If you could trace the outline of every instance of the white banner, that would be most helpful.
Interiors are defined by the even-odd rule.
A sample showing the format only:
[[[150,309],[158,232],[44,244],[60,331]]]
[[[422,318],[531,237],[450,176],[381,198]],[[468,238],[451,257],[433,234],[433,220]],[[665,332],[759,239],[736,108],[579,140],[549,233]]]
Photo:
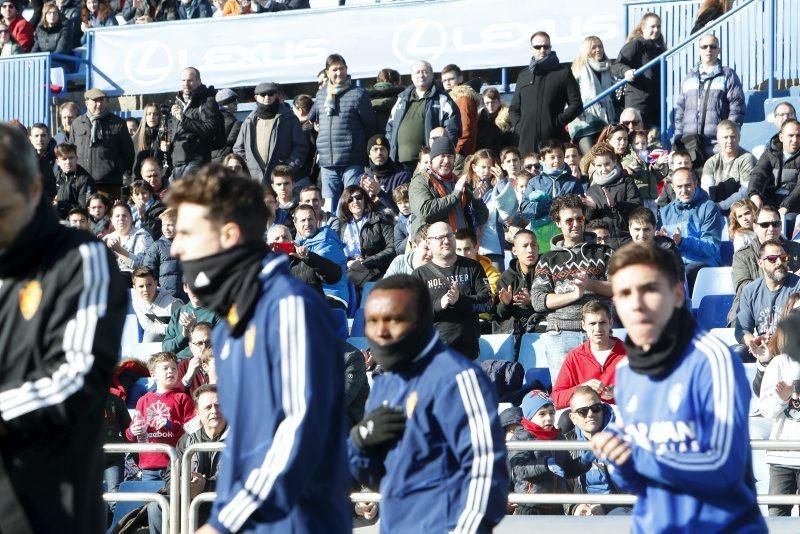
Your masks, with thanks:
[[[405,74],[416,59],[429,60],[436,72],[449,63],[458,64],[463,70],[526,65],[530,60],[529,40],[533,31],[544,30],[550,34],[555,51],[562,62],[572,61],[586,35],[596,35],[602,39],[609,55],[615,55],[624,41],[624,8],[619,0],[568,0],[557,2],[538,0],[441,0],[424,2],[388,3],[330,9],[311,9],[274,14],[252,15],[105,28],[92,31],[90,56],[93,63],[91,86],[116,93],[145,94],[177,91],[182,67],[193,66],[201,70],[203,82],[218,87],[252,86],[264,81],[289,83],[313,81],[330,53],[339,53],[345,58],[353,79],[374,77],[381,68],[393,68]]]

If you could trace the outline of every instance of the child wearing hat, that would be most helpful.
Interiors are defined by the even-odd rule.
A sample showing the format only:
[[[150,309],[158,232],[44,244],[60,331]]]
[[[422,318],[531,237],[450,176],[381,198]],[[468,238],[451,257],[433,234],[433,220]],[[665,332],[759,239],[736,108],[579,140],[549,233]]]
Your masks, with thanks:
[[[577,458],[573,458],[568,451],[538,451],[509,451],[510,474],[515,493],[572,493],[572,488],[568,486],[568,480],[583,474],[591,468],[591,456],[585,453]],[[555,403],[545,391],[533,390],[523,398],[521,405],[523,416],[510,441],[545,440],[565,440],[560,430],[555,425]],[[566,511],[564,505],[550,504],[520,504],[517,508],[515,515],[563,515]]]

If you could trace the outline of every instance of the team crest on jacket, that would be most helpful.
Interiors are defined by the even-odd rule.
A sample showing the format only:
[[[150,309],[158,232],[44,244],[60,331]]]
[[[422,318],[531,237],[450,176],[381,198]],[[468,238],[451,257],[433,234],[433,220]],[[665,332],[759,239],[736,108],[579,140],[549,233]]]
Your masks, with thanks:
[[[412,391],[408,396],[406,400],[406,405],[405,407],[407,419],[410,419],[413,413],[418,401],[418,395],[416,391]]]
[[[246,357],[251,357],[254,351],[256,338],[256,327],[253,323],[244,334],[244,348]]]
[[[230,326],[234,326],[238,323],[239,319],[236,304],[233,304],[229,309],[227,316],[227,320]]]
[[[19,305],[21,314],[26,321],[30,320],[38,310],[40,305],[43,294],[42,288],[40,282],[36,280],[30,280],[22,287],[19,293]]]

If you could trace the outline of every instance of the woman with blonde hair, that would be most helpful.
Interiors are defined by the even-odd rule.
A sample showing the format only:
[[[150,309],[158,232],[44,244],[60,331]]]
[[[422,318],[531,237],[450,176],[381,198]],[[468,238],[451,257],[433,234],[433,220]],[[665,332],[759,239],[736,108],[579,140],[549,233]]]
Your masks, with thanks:
[[[731,8],[734,0],[705,0],[697,12],[696,21],[694,26],[691,31],[691,34],[696,33],[713,21],[728,12]]]
[[[142,119],[138,128],[133,137],[133,142],[135,154],[134,163],[134,176],[140,177],[140,168],[143,161],[149,157],[153,157],[163,164],[164,158],[164,154],[161,150],[160,143],[160,131],[162,118],[159,107],[156,103],[150,103],[144,106]]]
[[[625,107],[632,107],[638,109],[642,115],[647,127],[660,126],[661,118],[660,83],[660,70],[657,65],[642,73],[638,77],[634,77],[634,72],[666,51],[666,45],[661,30],[661,19],[656,13],[645,13],[638,25],[630,34],[627,42],[620,51],[617,61],[612,67],[612,73],[619,78],[625,78],[628,83],[625,87]]]
[[[614,81],[611,72],[608,58],[605,53],[604,46],[599,37],[590,36],[583,40],[581,50],[572,64],[572,72],[579,86],[582,102],[585,104],[613,85]],[[585,106],[583,113],[569,124],[568,128],[570,136],[584,154],[588,153],[597,140],[597,136],[604,127],[615,120],[615,112],[611,95],[587,108]]]

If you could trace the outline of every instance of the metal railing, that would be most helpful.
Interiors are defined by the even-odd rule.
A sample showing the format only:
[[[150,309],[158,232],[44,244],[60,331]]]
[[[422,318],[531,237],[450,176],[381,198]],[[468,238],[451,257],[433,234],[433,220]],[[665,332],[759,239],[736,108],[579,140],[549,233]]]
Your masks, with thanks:
[[[193,455],[200,452],[216,452],[221,451],[225,448],[225,444],[221,442],[211,442],[207,443],[199,443],[189,446],[184,452],[180,462],[180,521],[181,527],[180,532],[183,534],[188,534],[196,529],[196,524],[192,522],[191,511],[196,505],[196,501],[202,497],[207,500],[208,492],[202,493],[190,501],[191,496],[190,491],[191,473],[191,460]]]
[[[178,534],[179,518],[179,506],[175,506],[179,499],[179,489],[180,467],[175,449],[168,445],[157,443],[118,443],[114,444],[104,444],[104,453],[111,454],[140,453],[161,453],[168,456],[170,464],[169,502],[164,514],[169,520],[169,529],[162,532],[173,534]],[[146,495],[163,497],[156,493],[105,493],[104,498],[108,495],[120,496],[125,495]],[[124,497],[116,500],[133,501],[140,501],[145,499],[136,499]],[[146,499],[153,501],[158,499]]]
[[[50,111],[49,104],[51,95],[50,80],[51,59],[49,53],[36,53],[0,58],[0,121],[8,121],[14,119],[20,120],[24,125],[28,125],[39,122],[50,125]]]
[[[157,502],[162,511],[161,522],[161,532],[166,533],[171,532],[170,528],[171,524],[171,507],[165,496],[156,493],[138,492],[107,492],[103,494],[103,501],[108,502]]]
[[[198,495],[193,499],[189,507],[186,526],[187,532],[195,532],[197,528],[199,509],[200,505],[206,502],[213,502],[217,496],[216,492],[206,492]]]

